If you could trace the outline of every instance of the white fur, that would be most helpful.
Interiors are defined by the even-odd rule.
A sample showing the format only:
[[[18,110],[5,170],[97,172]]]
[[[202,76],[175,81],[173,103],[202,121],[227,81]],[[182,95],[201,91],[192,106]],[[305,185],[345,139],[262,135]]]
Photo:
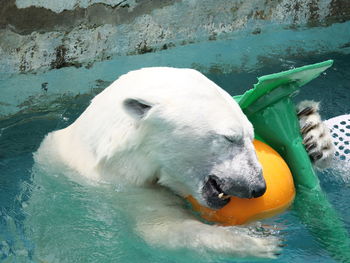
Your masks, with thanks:
[[[252,143],[254,134],[253,127],[231,96],[197,71],[189,69],[159,68],[146,68],[125,74],[92,100],[91,104],[75,122],[67,128],[51,133],[47,136],[36,154],[36,161],[45,165],[48,159],[57,161],[58,165],[63,164],[77,171],[87,179],[115,184],[131,185],[153,187],[141,203],[152,205],[153,209],[149,209],[135,215],[137,232],[150,244],[172,248],[188,248],[213,251],[241,256],[273,257],[279,249],[277,239],[273,237],[256,238],[240,228],[212,226],[203,223],[194,218],[188,210],[184,209],[175,194],[182,196],[193,195],[201,204],[205,203],[201,194],[203,183],[210,173],[218,174],[223,179],[238,176],[250,183],[255,183],[255,175],[260,166],[257,160]],[[150,105],[150,110],[142,117],[132,115],[122,103],[129,98],[139,100]],[[171,190],[154,186],[155,182]],[[229,136],[234,142],[227,141],[223,136]]]

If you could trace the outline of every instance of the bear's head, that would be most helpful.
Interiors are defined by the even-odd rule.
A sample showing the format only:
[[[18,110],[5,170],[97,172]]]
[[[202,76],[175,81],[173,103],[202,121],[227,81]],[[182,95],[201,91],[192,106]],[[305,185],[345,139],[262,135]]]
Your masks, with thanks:
[[[131,72],[121,77],[102,93],[95,98],[85,114],[91,116],[87,118],[82,115],[81,119],[91,120],[92,113],[104,128],[94,132],[93,142],[95,155],[99,157],[97,168],[101,174],[107,174],[111,177],[121,174],[123,180],[133,180],[137,182],[156,182],[171,189],[176,193],[183,196],[192,195],[202,204],[214,209],[222,208],[229,200],[223,197],[230,195],[245,198],[254,198],[262,195],[266,189],[261,166],[257,159],[253,144],[254,132],[251,124],[231,96],[199,72],[188,69],[160,68],[148,68]]]

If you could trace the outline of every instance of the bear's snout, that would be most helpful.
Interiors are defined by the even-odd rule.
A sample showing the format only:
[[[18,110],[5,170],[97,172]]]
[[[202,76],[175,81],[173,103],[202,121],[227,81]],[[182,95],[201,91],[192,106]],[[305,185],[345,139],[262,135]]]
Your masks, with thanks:
[[[228,178],[223,178],[221,188],[227,195],[234,196],[241,198],[256,198],[262,196],[266,191],[266,183],[263,177],[261,168],[252,176],[244,176]]]
[[[202,193],[209,207],[215,209],[219,209],[226,205],[229,201],[231,196],[235,196],[241,198],[256,198],[262,196],[266,191],[266,183],[261,173],[257,176],[257,180],[252,181],[244,179],[227,179],[229,178],[222,179],[214,175],[210,175],[208,179],[204,185]]]

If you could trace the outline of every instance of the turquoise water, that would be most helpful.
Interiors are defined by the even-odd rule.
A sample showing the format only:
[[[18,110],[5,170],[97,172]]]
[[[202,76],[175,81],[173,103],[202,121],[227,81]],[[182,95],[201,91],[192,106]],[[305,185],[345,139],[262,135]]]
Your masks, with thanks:
[[[178,262],[236,262],[241,260],[210,253],[181,250],[172,251],[149,246],[133,231],[134,223],[133,217],[123,211],[128,210],[138,211],[137,201],[146,194],[141,190],[135,189],[126,196],[124,192],[116,186],[93,187],[78,184],[67,177],[65,171],[47,171],[35,166],[32,154],[38,147],[46,133],[67,126],[85,109],[93,95],[109,84],[100,80],[98,85],[88,94],[72,95],[68,94],[59,96],[56,100],[55,105],[48,108],[40,105],[0,120],[0,262]],[[233,95],[241,94],[255,82],[258,76],[332,58],[336,60],[334,66],[302,90],[295,100],[309,99],[322,100],[322,112],[324,119],[350,112],[350,55],[327,54],[327,55],[270,62],[253,71],[225,74],[212,70],[207,76]],[[307,227],[301,223],[295,211],[292,209],[283,214],[263,222],[263,231],[258,228],[257,232],[267,232],[278,236],[284,240],[285,245],[280,256],[270,262],[336,262],[318,239],[310,234]],[[319,174],[322,186],[331,202],[342,219],[347,230],[350,231],[350,211],[348,207],[350,200],[350,169],[339,173],[331,170]],[[248,262],[261,261],[249,259]]]

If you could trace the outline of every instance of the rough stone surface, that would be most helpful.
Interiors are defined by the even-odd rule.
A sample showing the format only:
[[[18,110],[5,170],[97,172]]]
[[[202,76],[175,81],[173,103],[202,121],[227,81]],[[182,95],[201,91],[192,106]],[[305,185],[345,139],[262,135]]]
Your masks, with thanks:
[[[73,10],[77,8],[86,8],[92,5],[101,3],[112,7],[125,6],[134,6],[136,1],[130,0],[74,0],[66,1],[62,0],[58,1],[42,0],[16,0],[15,2],[17,7],[19,8],[38,7],[42,7],[50,10],[57,13],[60,13],[65,10]]]
[[[253,35],[264,34],[269,24],[277,24],[288,28],[329,26],[334,23],[341,23],[350,19],[350,2],[346,0],[281,0],[277,1],[265,0],[222,0],[218,1],[208,0],[117,0],[62,0],[58,1],[38,0],[5,0],[0,2],[0,72],[6,73],[25,72],[34,72],[70,66],[83,66],[88,67],[94,62],[108,59],[112,57],[148,53],[197,42],[224,39],[234,38],[243,31]]]

